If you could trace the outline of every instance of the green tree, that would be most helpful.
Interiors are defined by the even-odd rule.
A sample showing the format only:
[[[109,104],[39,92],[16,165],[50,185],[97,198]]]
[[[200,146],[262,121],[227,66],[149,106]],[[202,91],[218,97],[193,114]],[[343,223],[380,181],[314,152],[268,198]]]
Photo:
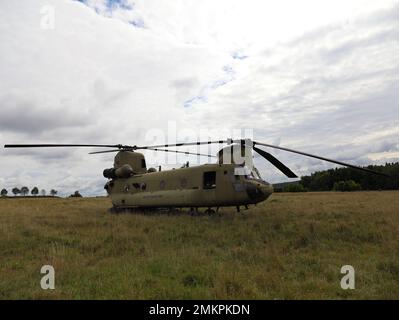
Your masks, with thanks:
[[[361,190],[361,185],[352,180],[346,180],[348,181],[343,181],[335,182],[333,188],[334,191],[356,191]]]
[[[357,191],[361,190],[361,185],[352,180],[347,180],[349,181],[346,181],[347,186],[347,190],[350,191]]]
[[[333,186],[333,189],[331,190],[336,191],[344,191],[345,187],[345,182],[343,181],[338,181],[340,182],[335,182]]]
[[[20,191],[23,196],[26,196],[29,192],[29,188],[25,186],[23,186]]]
[[[16,187],[15,186],[12,190],[12,192],[14,195],[15,196],[16,196],[21,193],[20,189]]]
[[[366,168],[386,174],[388,176],[380,176],[349,168],[337,168],[313,173],[309,176],[301,177],[301,184],[307,189],[311,191],[320,191],[346,189],[359,189],[359,186],[355,186],[350,183],[345,186],[341,182],[353,180],[356,184],[360,184],[360,188],[363,190],[392,190],[399,189],[399,162],[395,163],[387,163],[384,165],[371,165],[366,167]]]
[[[1,191],[1,196],[5,197],[6,195],[7,197],[8,192],[4,187]]]
[[[70,197],[82,197],[82,195],[78,192],[80,191],[75,191],[74,194],[70,195]]]
[[[37,196],[39,192],[38,188],[36,187],[35,187],[31,190],[31,194],[34,196]]]
[[[304,187],[301,183],[294,183],[296,184],[291,184],[287,185],[284,189],[284,192],[304,192],[306,191]]]
[[[56,189],[51,189],[50,193],[53,197],[59,192],[55,190]]]

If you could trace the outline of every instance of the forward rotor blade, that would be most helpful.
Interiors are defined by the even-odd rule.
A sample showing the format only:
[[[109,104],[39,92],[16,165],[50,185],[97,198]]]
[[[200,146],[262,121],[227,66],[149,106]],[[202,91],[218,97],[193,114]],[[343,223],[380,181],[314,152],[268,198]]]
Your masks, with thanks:
[[[112,149],[114,150],[99,151],[93,152],[88,153],[90,154],[98,154],[107,153],[118,152],[122,150],[120,149]]]
[[[196,153],[188,152],[173,150],[164,149],[154,148],[148,148],[144,150],[155,151],[159,151],[168,152],[179,153],[189,155],[205,156],[208,157],[215,157],[217,156],[206,154]]]
[[[156,151],[169,152],[185,154],[189,155],[193,155],[211,157],[215,157],[217,156],[206,154],[196,153],[188,152],[173,150],[163,149],[153,148],[151,149],[146,149],[144,150],[152,151]],[[126,151],[130,151],[127,149],[114,149],[114,150],[99,151],[93,152],[88,153],[91,154],[99,154],[117,152],[121,151],[123,152],[124,150]]]
[[[269,153],[254,146],[253,149],[255,151],[262,156],[271,163],[278,169],[288,177],[291,178],[297,178],[297,175],[293,172],[276,158],[272,155]]]
[[[123,148],[127,146],[117,145],[112,145],[92,144],[7,144],[3,146],[5,147],[3,148],[34,148],[55,147],[96,147],[115,148]]]
[[[315,155],[291,149],[273,145],[253,141],[254,146],[255,145],[260,145],[277,149],[310,157],[337,164],[342,165],[348,167],[366,172],[375,174],[383,176],[390,177],[389,175],[379,172],[365,168],[357,166],[347,163],[336,160],[331,159]]]
[[[236,140],[228,139],[226,140],[220,140],[208,141],[196,142],[180,143],[159,145],[147,146],[133,146],[117,144],[115,145],[90,144],[7,144],[3,147],[8,148],[31,148],[52,147],[97,147],[116,148],[124,150],[152,149],[161,148],[171,147],[188,146],[198,145],[215,144],[224,144],[241,143],[245,140]]]

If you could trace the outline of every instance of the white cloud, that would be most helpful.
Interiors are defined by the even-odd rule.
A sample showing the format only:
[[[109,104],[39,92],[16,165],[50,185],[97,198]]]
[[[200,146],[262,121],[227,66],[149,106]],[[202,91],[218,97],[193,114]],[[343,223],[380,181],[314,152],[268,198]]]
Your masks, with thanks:
[[[167,129],[167,121],[176,121],[179,128],[208,128],[212,129],[253,128],[257,139],[361,164],[396,159],[398,138],[399,46],[399,6],[396,1],[222,1],[123,1],[109,9],[106,1],[87,0],[86,5],[77,1],[55,0],[4,1],[0,5],[0,143],[70,142],[77,143],[117,143],[136,144],[145,143],[146,130],[152,128]],[[101,192],[104,180],[101,176],[102,169],[112,166],[112,155],[88,156],[86,150],[63,150],[29,151],[1,150],[0,184],[10,189],[13,185],[34,184],[38,178],[42,188],[57,188],[67,194],[79,189],[87,194]],[[298,174],[305,174],[330,165],[282,152],[272,151]],[[282,175],[258,157],[255,162],[266,179],[273,181],[283,180]],[[43,6],[52,6],[55,10],[54,30],[41,28]],[[148,163],[157,159],[150,153]]]

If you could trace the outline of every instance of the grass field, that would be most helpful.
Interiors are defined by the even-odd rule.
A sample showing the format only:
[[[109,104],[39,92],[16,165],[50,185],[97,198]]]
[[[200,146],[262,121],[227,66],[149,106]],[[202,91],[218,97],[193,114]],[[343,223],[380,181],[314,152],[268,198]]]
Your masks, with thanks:
[[[105,198],[59,199],[0,199],[0,299],[7,299],[266,299],[399,299],[399,192],[358,192],[354,193],[288,193],[274,194],[264,203],[241,213],[236,213],[234,209],[223,209],[221,216],[210,217],[206,216],[193,217],[186,214],[126,214],[112,215],[107,212],[111,200]],[[40,267],[46,263],[55,267],[55,290],[41,290],[40,285]],[[356,290],[342,290],[340,286],[342,265],[353,265],[356,272]]]

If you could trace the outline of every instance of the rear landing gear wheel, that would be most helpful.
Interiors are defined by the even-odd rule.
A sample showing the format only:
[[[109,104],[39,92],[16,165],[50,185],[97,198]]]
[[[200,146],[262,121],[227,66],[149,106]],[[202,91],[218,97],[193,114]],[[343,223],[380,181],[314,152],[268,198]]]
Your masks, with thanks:
[[[198,208],[190,208],[189,213],[191,216],[197,216],[199,215]]]
[[[210,216],[214,215],[216,212],[214,209],[210,208],[209,207],[206,211],[205,209],[205,214],[209,215]]]

